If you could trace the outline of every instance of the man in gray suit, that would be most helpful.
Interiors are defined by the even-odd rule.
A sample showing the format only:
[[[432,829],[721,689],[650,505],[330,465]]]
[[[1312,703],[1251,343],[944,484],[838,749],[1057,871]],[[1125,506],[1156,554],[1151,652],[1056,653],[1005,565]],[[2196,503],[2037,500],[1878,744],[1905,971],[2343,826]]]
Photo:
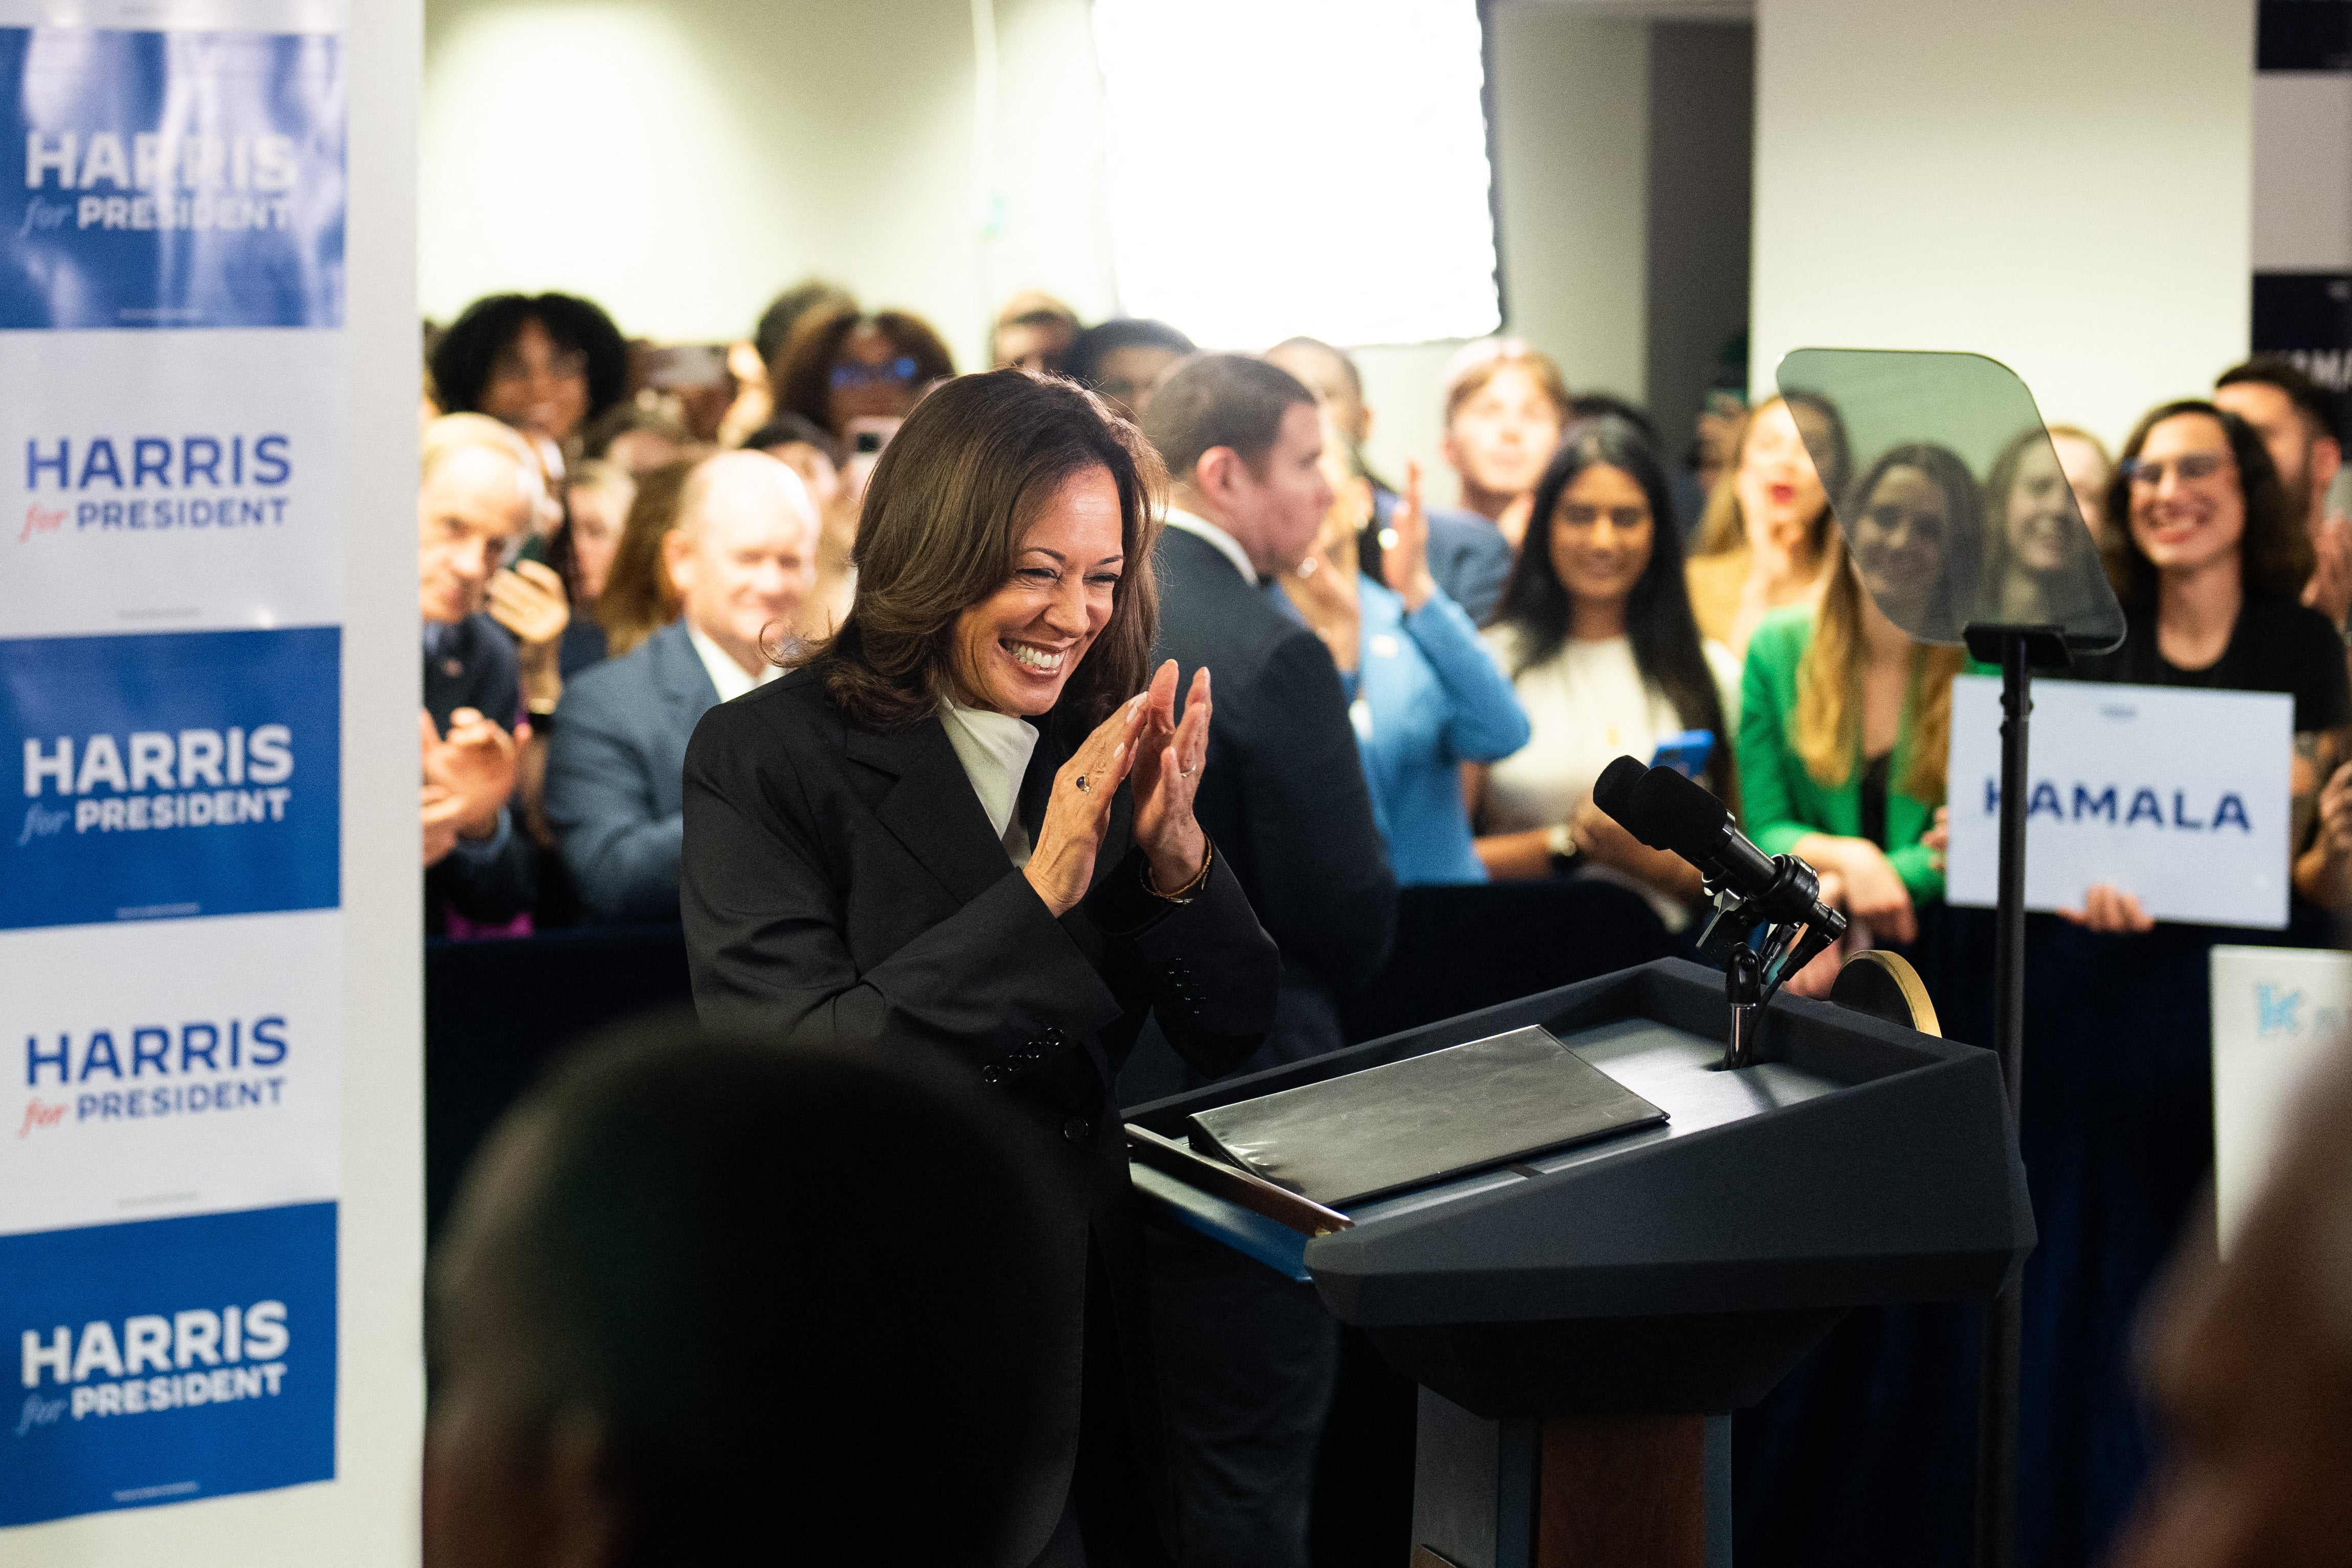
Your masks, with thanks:
[[[546,811],[588,918],[595,923],[670,921],[677,919],[683,759],[697,722],[710,706],[755,689],[781,673],[770,654],[783,625],[815,583],[818,517],[801,481],[789,466],[763,453],[740,450],[709,457],[691,472],[680,497],[678,525],[664,541],[664,563],[683,601],[681,617],[622,658],[593,667],[568,682],[551,739],[545,790]]]

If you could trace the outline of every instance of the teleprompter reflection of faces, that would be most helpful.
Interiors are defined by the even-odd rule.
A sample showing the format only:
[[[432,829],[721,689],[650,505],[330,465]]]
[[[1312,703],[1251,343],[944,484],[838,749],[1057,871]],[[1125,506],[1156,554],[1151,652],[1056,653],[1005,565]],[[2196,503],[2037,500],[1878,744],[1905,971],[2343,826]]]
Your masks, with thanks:
[[[1864,587],[1887,617],[1907,631],[1923,630],[1922,621],[1936,598],[1946,562],[1946,541],[1949,528],[1949,499],[1931,476],[1916,467],[1896,465],[1881,475],[1853,522],[1850,536],[1854,566]]]
[[[1498,368],[1478,391],[1464,401],[1449,420],[1444,437],[1445,455],[1465,481],[1492,495],[1512,498],[1532,491],[1558,445],[1561,433],[1560,413],[1536,376],[1520,365],[1507,364]]]
[[[1336,496],[1323,471],[1323,418],[1317,405],[1295,402],[1285,411],[1276,440],[1261,461],[1259,473],[1236,460],[1231,466],[1231,517],[1223,520],[1261,577],[1275,577],[1295,570],[1311,549]]]
[[[1776,399],[1753,414],[1740,455],[1735,486],[1750,546],[1794,553],[1805,549],[1811,527],[1827,503],[1824,489],[1788,403]]]
[[[797,476],[771,458],[749,454],[720,458],[730,468],[713,482],[696,515],[665,540],[665,559],[688,623],[718,644],[750,673],[762,665],[761,638],[794,611],[815,585],[817,523]]]
[[[1118,486],[1108,467],[1097,465],[1073,473],[1059,485],[1024,531],[1010,578],[987,597],[960,612],[952,632],[952,673],[961,700],[973,706],[1013,716],[1035,716],[1052,710],[1067,681],[1110,618],[1125,562]]]
[[[2070,547],[2081,526],[2074,515],[2072,488],[2054,449],[2047,443],[2034,442],[2020,455],[2002,518],[2013,570],[2039,575],[2054,573],[2063,570],[2074,555]]]
[[[481,610],[489,579],[527,534],[536,513],[531,495],[515,460],[488,446],[464,446],[445,455],[419,489],[420,546],[420,613],[425,622],[455,623]]]
[[[1654,524],[1646,492],[1625,470],[1597,463],[1583,469],[1561,493],[1550,524],[1550,560],[1556,574],[1573,600],[1592,606],[1624,603],[1649,564],[1654,546]]]
[[[480,398],[481,412],[524,430],[563,443],[576,432],[586,416],[589,394],[586,356],[579,350],[561,348],[537,319],[526,319],[513,339],[496,354]]]
[[[2158,571],[2193,571],[2238,552],[2245,529],[2245,509],[2240,478],[2224,430],[2218,421],[2202,413],[2184,413],[2161,421],[2148,432],[2137,459],[2160,471],[2158,484],[2134,483],[2130,487],[2128,525],[2133,540]],[[2182,476],[2179,459],[2202,455],[2221,458],[2211,472],[2194,479]]]

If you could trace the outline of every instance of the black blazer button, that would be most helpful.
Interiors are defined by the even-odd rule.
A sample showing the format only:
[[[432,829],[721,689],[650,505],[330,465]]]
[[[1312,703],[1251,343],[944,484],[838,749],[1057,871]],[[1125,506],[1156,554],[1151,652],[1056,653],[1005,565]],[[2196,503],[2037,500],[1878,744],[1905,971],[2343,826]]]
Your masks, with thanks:
[[[1093,1129],[1090,1122],[1086,1117],[1073,1117],[1066,1121],[1062,1128],[1062,1134],[1066,1141],[1075,1144],[1084,1144],[1090,1139]]]

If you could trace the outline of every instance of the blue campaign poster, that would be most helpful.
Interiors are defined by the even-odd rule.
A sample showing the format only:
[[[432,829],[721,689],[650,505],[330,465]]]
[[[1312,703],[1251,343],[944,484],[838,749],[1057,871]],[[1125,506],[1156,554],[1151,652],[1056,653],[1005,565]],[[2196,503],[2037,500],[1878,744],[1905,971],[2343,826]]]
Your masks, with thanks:
[[[0,929],[334,907],[340,900],[340,629],[323,628],[0,641],[0,762],[16,776],[19,816],[0,821]]]
[[[318,1204],[0,1237],[0,1345],[5,1345],[12,1396],[0,1418],[0,1528],[111,1509],[141,1507],[332,1479],[336,1367],[336,1205]]]
[[[0,204],[0,329],[341,327],[343,315],[345,88],[341,40],[334,36],[0,27],[0,86],[13,110],[0,146],[0,190],[17,193],[15,204]]]

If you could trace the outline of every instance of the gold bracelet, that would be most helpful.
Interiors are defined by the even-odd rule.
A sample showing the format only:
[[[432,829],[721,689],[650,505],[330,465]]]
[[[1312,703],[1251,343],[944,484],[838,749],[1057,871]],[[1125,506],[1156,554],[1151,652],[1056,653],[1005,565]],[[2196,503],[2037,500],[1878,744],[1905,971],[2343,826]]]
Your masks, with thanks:
[[[1182,887],[1172,892],[1163,892],[1157,887],[1153,878],[1148,856],[1140,862],[1139,872],[1141,882],[1147,892],[1165,901],[1179,904],[1188,904],[1195,899],[1205,883],[1213,862],[1213,842],[1204,837],[1204,854],[1202,867]]]

